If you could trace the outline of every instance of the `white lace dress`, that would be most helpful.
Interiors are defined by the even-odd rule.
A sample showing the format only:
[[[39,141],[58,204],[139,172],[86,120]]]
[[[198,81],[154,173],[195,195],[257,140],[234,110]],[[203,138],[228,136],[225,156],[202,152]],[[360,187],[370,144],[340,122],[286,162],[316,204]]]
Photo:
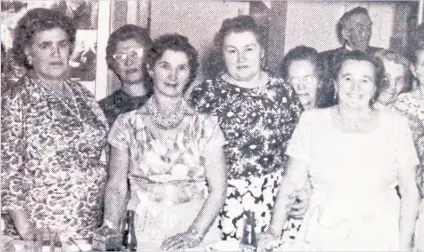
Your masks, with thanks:
[[[398,169],[419,164],[409,127],[405,118],[390,112],[380,112],[380,122],[378,128],[369,133],[344,133],[334,126],[330,108],[304,112],[289,144],[287,155],[294,157],[308,164],[310,177],[313,189],[310,205],[297,239],[291,250],[299,249],[329,251],[392,251],[398,248],[400,200],[394,188],[397,184],[397,177]]]

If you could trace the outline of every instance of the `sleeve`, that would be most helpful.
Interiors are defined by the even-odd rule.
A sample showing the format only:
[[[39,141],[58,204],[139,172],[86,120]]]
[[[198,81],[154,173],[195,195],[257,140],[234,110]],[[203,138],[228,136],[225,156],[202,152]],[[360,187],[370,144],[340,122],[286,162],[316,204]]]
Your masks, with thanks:
[[[190,96],[188,102],[191,106],[195,108],[198,112],[203,113],[215,113],[215,110],[219,102],[219,98],[216,92],[213,81],[212,80],[208,80],[199,85],[199,86],[195,87],[190,94]]]
[[[2,210],[17,210],[22,209],[25,205],[25,197],[27,189],[25,187],[25,181],[26,179],[24,170],[25,166],[24,160],[26,145],[24,133],[23,122],[22,98],[21,95],[12,96],[12,92],[7,92],[2,99],[1,128],[1,169],[2,189],[1,196]]]
[[[117,119],[112,126],[108,136],[108,143],[112,146],[117,148],[121,150],[128,150],[131,134],[131,129],[129,125],[129,123],[124,114],[121,114]]]
[[[417,151],[415,147],[411,130],[409,127],[408,122],[406,118],[401,117],[398,121],[399,125],[397,137],[397,145],[396,147],[398,155],[397,157],[397,161],[399,168],[416,166],[419,165],[419,160],[417,155]]]
[[[226,147],[225,139],[222,131],[219,125],[216,117],[210,116],[207,121],[205,132],[206,138],[204,143],[205,147],[204,153],[208,154],[207,155],[206,166],[209,167],[217,167],[220,165],[225,165],[225,161],[220,158],[213,158],[221,155],[225,157],[225,154],[224,154]]]
[[[311,157],[310,153],[311,145],[311,131],[312,127],[309,113],[305,112],[300,118],[300,120],[293,133],[289,141],[288,146],[286,151],[286,155],[300,160],[304,162],[309,165],[311,165]]]
[[[282,122],[279,130],[281,131],[280,135],[284,137],[290,137],[299,121],[300,117],[304,110],[304,109],[297,95],[291,85],[285,82],[281,85],[284,87],[284,91],[280,100],[280,108],[288,108],[292,118],[291,121],[286,122]]]

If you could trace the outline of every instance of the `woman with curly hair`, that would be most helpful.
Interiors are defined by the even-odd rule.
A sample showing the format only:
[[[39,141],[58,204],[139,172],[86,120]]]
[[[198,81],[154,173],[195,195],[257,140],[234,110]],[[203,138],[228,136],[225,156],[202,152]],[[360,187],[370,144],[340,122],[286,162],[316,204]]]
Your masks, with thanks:
[[[105,117],[92,94],[79,83],[72,81],[68,78],[69,66],[69,56],[74,46],[76,29],[72,26],[72,21],[58,12],[42,8],[29,10],[19,21],[16,28],[13,49],[16,61],[27,68],[28,72],[2,96],[1,132],[2,186],[1,200],[3,210],[7,211],[12,221],[6,228],[6,234],[17,233],[24,239],[32,239],[36,229],[47,229],[65,232],[76,239],[87,239],[93,230],[101,223],[103,191],[106,179],[106,166],[101,157],[106,144],[108,125]]]
[[[292,87],[282,79],[273,76],[265,70],[262,63],[265,55],[265,40],[260,28],[251,16],[240,16],[225,20],[215,38],[215,44],[222,57],[224,71],[212,80],[207,80],[191,92],[191,102],[198,111],[209,113],[218,117],[220,126],[223,131],[227,144],[225,149],[226,153],[229,180],[227,198],[225,205],[220,214],[220,225],[223,239],[240,239],[243,232],[243,224],[247,211],[254,212],[257,220],[255,232],[259,233],[265,230],[271,218],[271,212],[281,179],[286,160],[284,155],[287,144],[303,110],[301,103]]]
[[[129,178],[130,196],[127,209],[136,211],[136,234],[139,248],[152,251],[160,249],[172,251],[197,246],[202,242],[206,243],[219,240],[219,229],[213,223],[224,203],[226,192],[226,169],[223,149],[224,139],[216,117],[200,113],[189,107],[182,97],[184,93],[195,78],[198,65],[196,50],[192,47],[186,37],[179,35],[163,35],[156,40],[146,56],[146,67],[153,84],[154,94],[143,107],[120,115],[112,127],[108,140],[111,145],[110,175],[107,184],[105,203],[105,224],[111,228],[118,228],[125,205],[125,197],[128,191],[127,178]]]

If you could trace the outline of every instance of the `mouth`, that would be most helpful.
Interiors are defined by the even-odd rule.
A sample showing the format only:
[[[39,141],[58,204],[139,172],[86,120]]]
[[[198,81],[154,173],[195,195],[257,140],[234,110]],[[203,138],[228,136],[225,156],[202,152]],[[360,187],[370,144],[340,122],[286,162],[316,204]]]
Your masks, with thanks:
[[[239,70],[243,70],[249,68],[249,66],[247,65],[241,65],[237,66],[238,71]]]
[[[350,93],[350,95],[348,92],[347,96],[352,99],[358,100],[362,100],[363,99],[363,95],[361,94],[354,94]]]
[[[63,62],[51,62],[50,65],[53,66],[64,66]]]
[[[176,88],[178,85],[178,83],[166,82],[164,84],[169,87]]]
[[[132,69],[125,70],[126,73],[129,74],[137,73],[138,71],[138,69],[134,69],[136,68]]]

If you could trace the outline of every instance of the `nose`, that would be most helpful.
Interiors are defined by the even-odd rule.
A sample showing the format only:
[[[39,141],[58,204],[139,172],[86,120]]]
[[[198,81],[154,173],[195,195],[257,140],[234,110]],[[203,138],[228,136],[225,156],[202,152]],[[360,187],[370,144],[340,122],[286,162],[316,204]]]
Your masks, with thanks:
[[[361,91],[361,85],[360,81],[352,81],[351,85],[350,87],[351,91]]]
[[[125,60],[124,62],[125,66],[131,66],[133,63],[134,65],[135,59],[133,59],[133,57],[128,56]]]
[[[169,72],[169,76],[168,77],[170,81],[175,82],[176,82],[178,74],[178,70],[172,70]]]
[[[237,62],[240,63],[244,62],[246,59],[246,53],[242,52],[241,52],[237,54]]]
[[[51,49],[52,58],[53,57],[60,57],[61,55],[60,49],[58,45],[53,45]]]

